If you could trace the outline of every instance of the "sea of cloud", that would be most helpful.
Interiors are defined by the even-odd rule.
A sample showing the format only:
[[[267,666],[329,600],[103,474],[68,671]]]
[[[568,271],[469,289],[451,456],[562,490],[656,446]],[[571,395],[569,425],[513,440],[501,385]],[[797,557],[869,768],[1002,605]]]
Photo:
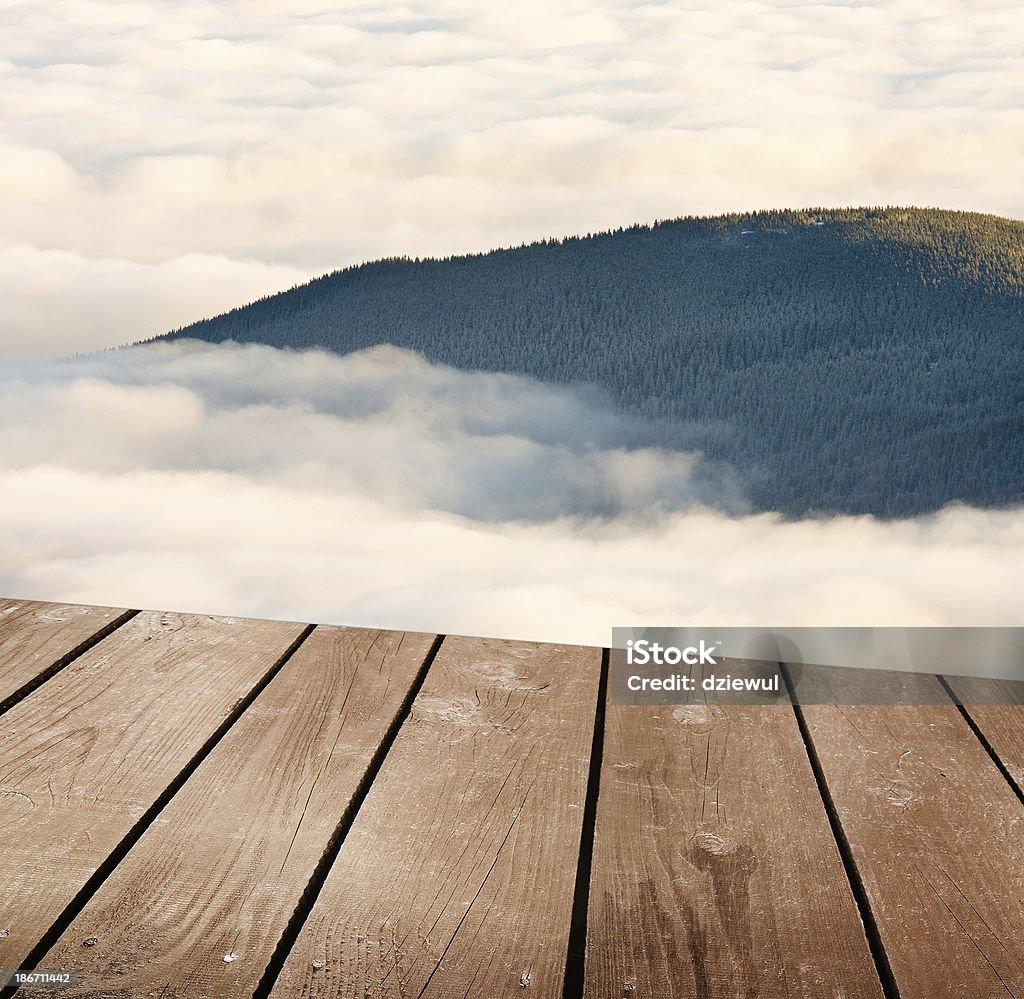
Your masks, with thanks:
[[[0,352],[53,355],[142,339],[336,267],[383,255],[460,252],[692,213],[820,204],[915,203],[1024,215],[1019,172],[1024,92],[1019,66],[1020,12],[1016,0],[892,0],[886,4],[735,0],[711,4],[575,0],[524,0],[513,9],[461,0],[413,0],[398,4],[304,0],[152,0],[115,4],[99,0],[49,0],[44,4],[0,3],[0,187],[5,193],[0,223]]]
[[[0,593],[8,596],[607,645],[612,625],[1017,624],[1024,579],[1024,511],[953,508],[919,519],[889,522],[847,517],[788,521],[777,515],[744,513],[741,483],[723,468],[708,468],[698,452],[668,452],[653,445],[657,430],[621,416],[599,394],[491,373],[454,371],[388,346],[348,355],[175,342],[63,361],[0,362]]]

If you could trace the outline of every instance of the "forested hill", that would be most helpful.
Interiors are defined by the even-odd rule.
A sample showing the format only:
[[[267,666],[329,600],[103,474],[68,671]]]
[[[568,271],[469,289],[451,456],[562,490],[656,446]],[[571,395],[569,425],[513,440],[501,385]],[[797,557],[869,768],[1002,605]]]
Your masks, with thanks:
[[[217,341],[255,341],[284,347],[325,347],[341,353],[385,342],[421,351],[428,359],[459,367],[523,373],[552,382],[597,382],[626,408],[669,420],[661,431],[667,444],[701,447],[707,456],[736,466],[755,508],[798,514],[816,511],[869,512],[889,517],[930,511],[956,499],[987,506],[1024,501],[1024,223],[985,215],[912,209],[782,211],[679,220],[444,260],[389,259],[341,271],[167,335]]]

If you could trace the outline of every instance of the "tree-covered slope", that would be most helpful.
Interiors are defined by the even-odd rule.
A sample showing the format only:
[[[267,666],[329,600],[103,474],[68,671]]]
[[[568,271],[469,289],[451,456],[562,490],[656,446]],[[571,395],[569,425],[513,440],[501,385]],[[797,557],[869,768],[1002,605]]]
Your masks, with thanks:
[[[1024,500],[1024,223],[984,215],[913,209],[857,209],[768,212],[681,220],[443,260],[387,260],[350,268],[167,335],[347,351],[381,343],[397,344],[453,366],[523,373],[553,382],[597,382],[626,408],[667,420],[663,432],[666,444],[702,447],[707,457],[731,463],[743,474],[753,506],[795,514],[813,511],[869,512],[889,516],[931,511],[953,500],[996,506]]]

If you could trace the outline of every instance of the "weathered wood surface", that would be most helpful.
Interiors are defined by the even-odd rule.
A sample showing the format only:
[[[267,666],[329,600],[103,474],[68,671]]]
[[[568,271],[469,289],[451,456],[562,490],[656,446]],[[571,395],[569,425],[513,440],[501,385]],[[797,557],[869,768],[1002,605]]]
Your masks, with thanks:
[[[434,636],[322,627],[315,630],[177,794],[42,962],[43,967],[77,967],[79,986],[61,993],[66,996],[96,996],[124,989],[141,996],[220,997],[251,996],[309,880],[428,656]],[[92,938],[96,945],[84,950],[81,941]]]
[[[726,999],[779,996],[880,999],[882,992],[850,885],[834,839],[792,707],[787,703],[764,706],[716,705],[608,706],[591,879],[584,995],[592,999]],[[728,672],[738,676],[743,666],[734,662]]]
[[[47,672],[60,665],[95,637],[130,613],[123,609],[69,605],[0,599],[0,704]]]
[[[958,677],[946,677],[947,681],[975,725],[1000,761],[1019,793],[1024,793],[1024,685],[1018,681],[992,680]]]
[[[273,995],[437,999],[514,996],[562,998],[564,981],[591,999],[759,997],[878,999],[882,990],[840,857],[848,853],[870,926],[875,927],[901,999],[1024,999],[1024,707],[1008,682],[946,678],[965,714],[932,676],[871,673],[830,697],[915,698],[931,706],[805,704],[764,707],[608,707],[596,830],[582,829],[602,651],[483,639],[446,639],[407,718],[405,711],[433,637],[320,627],[255,697],[306,631],[303,625],[154,614],[0,601],[0,690],[19,692],[0,720],[0,968],[17,968],[35,948],[39,967],[70,966],[82,976],[71,997],[260,996],[283,962]],[[576,875],[590,867],[587,953],[567,955]],[[789,681],[816,696],[837,678],[793,670]],[[842,842],[835,844],[808,752],[820,772]],[[334,846],[362,801],[333,867]],[[580,867],[580,831],[595,851]],[[45,956],[36,946],[66,927]]]
[[[1024,997],[1024,809],[956,707],[948,705],[893,705],[869,706],[804,705],[802,709],[813,745],[871,906],[901,999],[966,999],[970,997]]]
[[[561,997],[601,664],[601,650],[478,639],[446,639],[277,981],[272,996],[423,997]]]
[[[143,612],[42,685],[0,719],[0,886],[0,930],[0,967],[16,969],[72,899],[138,821],[303,632],[302,625]]]

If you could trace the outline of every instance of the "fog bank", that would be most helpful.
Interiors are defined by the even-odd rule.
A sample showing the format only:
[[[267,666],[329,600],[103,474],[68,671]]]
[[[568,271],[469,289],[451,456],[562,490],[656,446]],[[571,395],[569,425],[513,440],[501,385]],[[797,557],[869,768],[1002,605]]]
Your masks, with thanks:
[[[619,416],[593,393],[546,386],[523,378],[443,369],[406,352],[384,347],[343,358],[319,353],[177,343],[156,345],[74,361],[0,364],[0,593],[7,596],[599,644],[608,643],[612,625],[728,624],[733,625],[1017,624],[1024,579],[1024,517],[1019,510],[993,511],[953,508],[916,520],[880,522],[867,517],[787,522],[775,514],[745,515],[741,484],[724,469],[707,469],[697,453],[670,452],[651,446],[649,428]]]

